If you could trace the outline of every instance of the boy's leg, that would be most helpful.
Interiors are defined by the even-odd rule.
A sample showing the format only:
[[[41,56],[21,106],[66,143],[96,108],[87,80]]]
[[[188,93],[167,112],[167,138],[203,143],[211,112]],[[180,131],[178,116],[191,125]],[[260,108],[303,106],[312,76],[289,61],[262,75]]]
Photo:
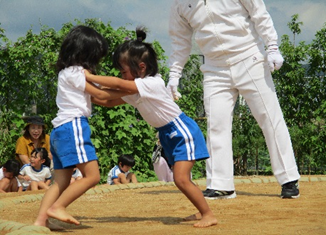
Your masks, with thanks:
[[[55,170],[56,177],[55,180],[54,184],[46,191],[44,196],[42,200],[38,215],[36,220],[33,225],[48,227],[51,229],[61,229],[58,227],[53,226],[55,225],[49,224],[47,211],[56,201],[63,192],[68,186],[70,182],[70,178],[72,174],[72,167],[71,169],[67,169]]]
[[[128,180],[130,184],[130,182],[133,183],[138,183],[136,176],[134,173],[129,173],[127,176],[127,182]]]
[[[216,225],[217,221],[215,217],[209,207],[200,189],[191,181],[190,174],[192,168],[194,164],[194,161],[177,161],[174,166],[174,180],[176,185],[194,205],[197,208],[201,215],[201,219],[193,225],[196,227],[206,227]]]
[[[61,220],[61,221],[78,225],[81,223],[66,212],[66,207],[69,205],[83,194],[89,189],[97,184],[100,180],[100,175],[98,166],[98,162],[96,160],[77,165],[77,168],[80,170],[84,177],[70,185],[70,181],[73,170],[71,167],[70,174],[65,174],[65,183],[67,187],[60,196],[54,203],[47,211],[47,215],[56,219]],[[56,173],[56,181],[63,177]]]
[[[1,181],[0,179],[0,189],[5,192],[18,192],[19,188],[18,186],[18,182],[16,178],[15,177],[11,179],[5,178],[4,177]]]
[[[14,178],[10,180],[9,188],[8,188],[7,192],[18,192],[19,188],[17,179],[14,177]]]

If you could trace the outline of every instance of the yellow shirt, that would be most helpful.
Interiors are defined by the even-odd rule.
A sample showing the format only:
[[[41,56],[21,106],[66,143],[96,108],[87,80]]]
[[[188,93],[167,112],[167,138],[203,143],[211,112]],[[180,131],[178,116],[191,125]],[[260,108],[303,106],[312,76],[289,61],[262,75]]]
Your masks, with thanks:
[[[18,155],[26,155],[29,157],[31,157],[31,153],[34,149],[34,144],[31,139],[27,138],[26,138],[23,136],[22,136],[17,140],[16,147],[16,158],[20,163],[22,166],[22,162],[20,159]],[[39,148],[43,147],[47,149],[48,153],[50,153],[50,137],[47,133],[45,136],[45,139],[40,142],[39,146],[36,147]]]

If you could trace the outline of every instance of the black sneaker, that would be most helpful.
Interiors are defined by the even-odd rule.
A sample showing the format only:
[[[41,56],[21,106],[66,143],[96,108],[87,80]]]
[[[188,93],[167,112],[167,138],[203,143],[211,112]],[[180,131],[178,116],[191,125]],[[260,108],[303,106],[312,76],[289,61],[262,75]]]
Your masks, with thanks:
[[[205,196],[211,193],[211,191],[215,191],[211,189],[208,189],[208,188],[204,191],[202,191],[203,195]]]
[[[299,189],[298,180],[290,182],[289,182],[282,185],[281,199],[282,198],[298,198],[300,196],[299,191]]]
[[[236,195],[235,191],[223,191],[211,189],[205,189],[207,190],[203,191],[203,194],[206,199],[214,200],[217,199],[231,199],[236,197]]]

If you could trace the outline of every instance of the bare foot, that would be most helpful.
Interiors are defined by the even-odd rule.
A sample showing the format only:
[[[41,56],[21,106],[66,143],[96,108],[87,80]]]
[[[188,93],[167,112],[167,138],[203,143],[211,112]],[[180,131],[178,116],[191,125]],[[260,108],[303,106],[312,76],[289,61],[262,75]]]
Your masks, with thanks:
[[[69,214],[68,214],[64,208],[52,209],[51,208],[47,210],[47,215],[52,218],[54,218],[67,223],[78,225],[81,223],[78,221],[73,217]]]
[[[183,221],[191,221],[200,220],[202,217],[200,212],[198,212],[198,213],[191,215],[187,217],[183,218]]]
[[[217,219],[213,216],[205,216],[207,217],[203,217],[201,220],[194,224],[194,227],[199,228],[203,228],[215,225],[217,224]]]

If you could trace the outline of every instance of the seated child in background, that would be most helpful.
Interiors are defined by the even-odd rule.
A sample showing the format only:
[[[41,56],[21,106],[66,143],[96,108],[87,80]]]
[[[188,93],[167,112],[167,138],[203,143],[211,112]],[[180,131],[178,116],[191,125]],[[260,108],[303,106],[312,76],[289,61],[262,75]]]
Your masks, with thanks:
[[[173,172],[172,167],[168,162],[168,160],[165,154],[161,144],[157,132],[156,137],[158,139],[154,147],[153,151],[152,160],[155,173],[156,174],[159,181],[171,182],[175,181],[173,179]]]
[[[81,179],[82,177],[83,179],[83,176],[79,169],[75,167],[74,169],[70,183],[72,183],[76,181]]]
[[[23,181],[22,183],[24,192],[26,190],[33,190],[31,191],[42,189],[48,189],[51,182],[51,177],[50,166],[51,162],[48,156],[48,151],[44,148],[37,148],[32,151],[31,155],[30,162],[29,164],[25,164],[20,170],[18,178]]]
[[[13,192],[21,192],[22,190],[22,186],[17,177],[19,173],[20,167],[20,163],[16,160],[8,160],[0,169],[0,193]]]
[[[107,183],[111,185],[118,184],[137,183],[138,183],[137,179],[135,174],[129,171],[135,164],[135,160],[133,156],[129,155],[121,155],[118,159],[118,165],[117,165],[111,169],[108,175]]]

